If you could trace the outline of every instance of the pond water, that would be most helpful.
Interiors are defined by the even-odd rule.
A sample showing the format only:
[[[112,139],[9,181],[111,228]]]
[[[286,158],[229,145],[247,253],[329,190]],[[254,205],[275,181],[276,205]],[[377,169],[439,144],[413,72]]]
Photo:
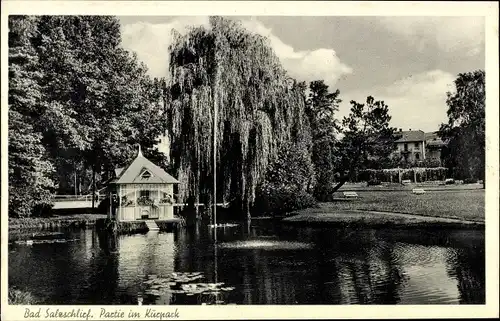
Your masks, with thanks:
[[[259,221],[250,227],[237,226],[218,230],[218,246],[213,245],[213,229],[204,226],[168,233],[158,232],[110,237],[92,230],[67,231],[56,241],[35,241],[29,245],[14,240],[20,236],[11,235],[8,258],[9,266],[9,286],[31,292],[41,304],[137,304],[138,298],[145,304],[391,304],[476,304],[485,302],[484,231],[456,231],[438,232],[407,230],[351,230],[347,229],[287,227]]]

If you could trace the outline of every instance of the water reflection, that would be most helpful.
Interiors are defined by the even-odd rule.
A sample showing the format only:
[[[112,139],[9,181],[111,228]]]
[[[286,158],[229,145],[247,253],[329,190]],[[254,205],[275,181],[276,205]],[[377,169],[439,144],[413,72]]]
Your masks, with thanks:
[[[485,285],[485,260],[484,249],[480,248],[475,248],[471,251],[464,249],[458,249],[453,251],[453,255],[447,258],[447,272],[448,276],[457,280],[458,281],[459,303],[464,304],[485,304],[485,293],[484,289]]]
[[[173,233],[153,232],[115,237],[88,230],[68,232],[67,238],[78,238],[77,242],[32,245],[10,245],[9,262],[9,284],[29,291],[43,304],[136,304],[139,296],[144,297],[144,304],[196,304],[221,300],[227,303],[248,304],[479,304],[485,301],[484,246],[484,233],[479,231],[452,232],[328,229],[283,227],[262,223],[251,227],[249,233],[245,226],[217,230],[219,243],[216,251],[213,242],[213,229],[202,226]],[[175,272],[200,272],[204,277],[203,282],[221,282],[235,289],[216,298],[164,291],[159,295],[146,294],[145,279],[170,275]]]

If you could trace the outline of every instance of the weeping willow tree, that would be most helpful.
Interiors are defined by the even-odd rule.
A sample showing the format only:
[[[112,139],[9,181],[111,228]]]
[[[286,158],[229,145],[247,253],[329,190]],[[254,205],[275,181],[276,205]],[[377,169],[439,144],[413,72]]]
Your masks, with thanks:
[[[174,170],[182,184],[179,191],[179,200],[191,204],[198,203],[213,204],[213,160],[215,155],[217,163],[217,202],[228,202],[239,207],[248,219],[255,196],[256,187],[263,176],[269,163],[273,161],[281,144],[308,139],[309,127],[304,112],[304,95],[302,87],[289,77],[265,38],[247,31],[238,22],[218,17],[211,17],[209,26],[194,27],[187,33],[182,35],[174,31],[174,41],[170,48],[170,78],[167,114],[167,125],[171,142],[171,158]],[[214,151],[214,111],[218,112],[216,130],[217,147]]]

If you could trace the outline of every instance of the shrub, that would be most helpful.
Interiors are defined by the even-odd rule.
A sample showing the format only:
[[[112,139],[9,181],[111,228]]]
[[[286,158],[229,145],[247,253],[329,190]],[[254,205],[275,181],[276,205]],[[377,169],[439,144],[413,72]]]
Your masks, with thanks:
[[[381,181],[377,180],[373,179],[375,180],[369,180],[367,183],[368,186],[373,186],[382,184],[381,183]]]
[[[280,188],[268,188],[266,189],[260,188],[258,192],[258,197],[254,206],[253,212],[258,216],[267,214],[274,215],[287,214],[293,211],[314,206],[316,202],[315,198],[310,194],[303,190],[286,187],[282,187]]]
[[[257,187],[256,192],[255,200],[252,211],[256,215],[268,214],[277,215],[284,214],[288,212],[312,206],[316,203],[315,198],[306,190],[314,174],[311,160],[305,148],[298,149],[292,145],[288,144],[284,144],[281,148],[277,158],[268,168],[264,181]]]
[[[32,294],[26,291],[24,291],[12,288],[9,288],[8,293],[8,300],[9,304],[14,305],[31,305],[36,303],[36,301],[32,295]]]
[[[135,233],[146,232],[149,230],[146,223],[143,221],[132,221],[128,222],[119,222],[116,229],[119,234],[126,234]]]
[[[473,184],[477,183],[477,180],[472,178],[467,178],[463,180],[463,183],[466,184]]]

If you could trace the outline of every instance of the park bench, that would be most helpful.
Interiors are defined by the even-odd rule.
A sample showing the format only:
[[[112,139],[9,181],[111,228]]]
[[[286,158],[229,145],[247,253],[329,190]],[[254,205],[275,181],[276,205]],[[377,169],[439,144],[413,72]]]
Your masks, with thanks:
[[[412,190],[412,193],[415,194],[419,195],[421,194],[425,194],[425,190],[422,188],[416,188]]]
[[[355,192],[343,192],[344,197],[349,198],[357,198],[358,196],[359,195]]]

